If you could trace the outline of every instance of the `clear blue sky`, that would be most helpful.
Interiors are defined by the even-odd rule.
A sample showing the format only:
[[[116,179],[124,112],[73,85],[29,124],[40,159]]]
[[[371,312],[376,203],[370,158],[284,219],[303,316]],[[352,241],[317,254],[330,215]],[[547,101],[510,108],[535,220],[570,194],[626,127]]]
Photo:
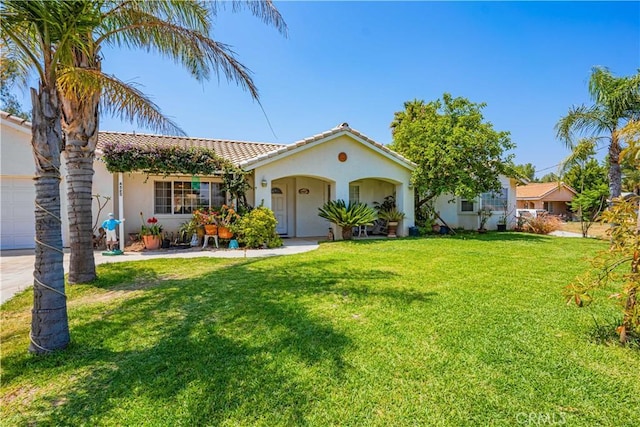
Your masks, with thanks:
[[[554,125],[571,105],[588,102],[587,83],[592,65],[608,66],[615,75],[633,75],[640,66],[640,2],[276,2],[289,28],[289,38],[284,38],[248,13],[223,12],[218,17],[213,38],[233,46],[240,60],[253,71],[263,105],[274,131],[274,136],[258,104],[239,88],[223,79],[200,84],[174,64],[145,53],[125,51],[104,51],[103,69],[126,81],[138,82],[168,116],[172,117],[190,136],[289,143],[326,130],[346,121],[354,128],[383,144],[391,142],[389,126],[394,112],[402,109],[404,102],[415,98],[427,101],[439,98],[445,92],[487,104],[484,115],[497,129],[511,132],[517,163],[532,162],[538,170],[557,164],[568,152],[555,138]],[[135,125],[104,117],[101,130],[138,131]]]

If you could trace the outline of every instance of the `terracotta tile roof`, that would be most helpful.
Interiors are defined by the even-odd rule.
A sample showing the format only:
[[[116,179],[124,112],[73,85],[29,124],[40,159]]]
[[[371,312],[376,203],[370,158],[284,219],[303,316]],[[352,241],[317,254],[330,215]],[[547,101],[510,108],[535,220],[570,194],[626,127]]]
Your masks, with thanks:
[[[553,182],[547,183],[535,183],[516,187],[516,199],[540,199],[557,190],[562,186],[575,194],[577,194],[575,190],[569,186],[563,183]]]
[[[2,118],[7,120],[17,125],[22,126],[29,129],[30,131],[32,123],[29,121],[20,117],[15,116],[10,114],[10,113],[0,110],[0,115]]]
[[[100,150],[102,145],[107,142],[124,142],[145,145],[149,144],[154,145],[178,145],[186,147],[201,147],[214,150],[218,155],[230,161],[236,165],[247,160],[281,148],[286,146],[281,144],[250,142],[244,141],[210,139],[187,137],[115,132],[105,131],[105,132],[100,131],[98,138],[98,150]]]
[[[279,156],[307,145],[341,133],[349,133],[357,137],[379,149],[412,168],[416,168],[416,164],[399,154],[391,150],[385,146],[373,140],[356,130],[349,127],[348,123],[343,123],[329,130],[295,142],[289,145],[285,145],[275,150],[245,161],[240,164],[241,167],[245,168],[261,161],[274,157]]]
[[[334,128],[288,145],[280,144],[227,140],[223,140],[187,137],[157,135],[102,131],[98,135],[98,151],[105,142],[125,142],[143,145],[151,144],[166,145],[179,145],[187,147],[196,146],[212,149],[220,156],[243,168],[264,160],[279,156],[301,147],[340,133],[349,133],[372,145],[392,157],[412,168],[416,167],[414,163],[397,153],[378,143],[356,130],[350,128],[346,122]]]

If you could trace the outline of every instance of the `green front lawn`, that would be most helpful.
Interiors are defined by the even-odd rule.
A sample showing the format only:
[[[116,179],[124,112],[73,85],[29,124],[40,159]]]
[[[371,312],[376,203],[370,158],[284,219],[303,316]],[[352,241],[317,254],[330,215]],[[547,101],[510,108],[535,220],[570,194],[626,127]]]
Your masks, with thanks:
[[[69,312],[73,344],[67,351],[48,357],[33,357],[26,352],[32,295],[26,293],[2,306],[2,351],[1,422],[5,425],[342,425],[470,425],[549,425],[552,421],[572,426],[640,426],[640,351],[634,347],[619,347],[604,330],[612,325],[619,313],[610,300],[586,310],[565,306],[561,289],[588,264],[585,258],[606,247],[606,242],[589,239],[567,239],[505,233],[482,236],[327,243],[317,251],[294,256],[246,260],[194,259],[159,260],[100,266],[98,283],[70,287]]]

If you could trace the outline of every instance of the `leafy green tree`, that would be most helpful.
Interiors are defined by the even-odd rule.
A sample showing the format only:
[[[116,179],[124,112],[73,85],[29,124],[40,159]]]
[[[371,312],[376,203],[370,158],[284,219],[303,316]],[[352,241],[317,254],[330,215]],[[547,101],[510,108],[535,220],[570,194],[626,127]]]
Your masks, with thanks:
[[[557,137],[562,140],[570,149],[575,146],[577,135],[586,135],[592,137],[597,144],[606,144],[608,148],[608,157],[609,165],[608,169],[610,198],[620,197],[622,178],[620,160],[620,154],[626,144],[624,135],[619,132],[630,120],[637,120],[640,116],[640,71],[635,75],[627,77],[615,77],[608,69],[601,67],[594,67],[589,82],[589,93],[594,103],[590,106],[583,105],[570,108],[568,114],[559,120],[556,126]]]
[[[596,140],[592,138],[580,140],[573,148],[572,152],[561,164],[562,180],[579,193],[570,204],[572,211],[576,213],[581,223],[581,229],[583,237],[588,237],[588,231],[595,221],[599,219],[600,214],[606,205],[608,193],[607,171],[605,166],[600,166],[594,158]]]
[[[484,192],[500,190],[501,186],[499,179],[499,174],[514,175],[510,156],[505,156],[505,151],[514,148],[508,133],[494,130],[492,124],[485,121],[482,113],[485,103],[473,103],[466,99],[445,93],[442,98],[428,103],[416,100],[404,103],[405,110],[395,113],[391,125],[393,140],[390,148],[410,159],[418,165],[411,179],[416,189],[416,210],[426,203],[443,194],[451,193],[458,196],[473,198]]]
[[[106,46],[139,48],[155,52],[182,65],[198,80],[206,80],[213,74],[221,74],[248,90],[253,98],[258,99],[258,92],[247,68],[239,62],[229,47],[210,38],[212,18],[225,3],[198,1],[127,1],[85,0],[77,2],[75,9],[82,9],[82,21],[87,30],[74,35],[76,42],[59,52],[64,59],[59,66],[57,83],[62,111],[62,126],[66,141],[63,153],[67,164],[68,210],[71,252],[69,278],[70,283],[88,282],[96,278],[91,229],[93,165],[98,134],[98,117],[100,112],[111,114],[130,121],[137,120],[140,125],[165,133],[183,133],[172,121],[168,120],[150,100],[134,86],[102,72],[102,49]],[[246,2],[232,2],[233,11],[245,7],[267,23],[275,25],[281,32],[286,33],[286,26],[277,10],[270,1]],[[22,39],[16,47],[28,46],[29,40]],[[28,57],[27,52],[20,50],[24,57]]]
[[[554,182],[558,182],[562,179],[555,173],[551,172],[542,176],[539,180],[539,182],[543,183]]]
[[[584,162],[584,164],[574,165],[563,175],[562,180],[578,192],[583,192],[587,190],[604,187],[608,189],[608,181],[607,166],[599,162],[594,158],[590,158]]]
[[[16,62],[4,55],[4,48],[2,51],[3,55],[0,61],[0,108],[4,111],[10,114],[27,120],[31,120],[31,115],[28,111],[24,110],[22,106],[15,95],[11,90],[15,85],[20,76]]]
[[[514,171],[518,177],[526,179],[531,182],[536,182],[535,177],[535,166],[531,163],[527,163],[525,164],[519,164],[514,166]]]

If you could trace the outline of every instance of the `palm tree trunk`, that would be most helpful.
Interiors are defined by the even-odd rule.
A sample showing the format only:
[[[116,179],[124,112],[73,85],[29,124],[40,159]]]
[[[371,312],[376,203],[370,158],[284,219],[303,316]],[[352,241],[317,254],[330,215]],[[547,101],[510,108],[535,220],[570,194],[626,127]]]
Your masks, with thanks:
[[[71,95],[62,97],[62,125],[66,139],[65,155],[67,171],[67,190],[70,249],[70,260],[68,280],[71,284],[91,282],[97,278],[93,248],[92,184],[94,172],[93,165],[98,135],[98,108],[101,91],[97,89],[89,99]],[[95,67],[89,66],[93,63],[83,52],[78,52],[77,65],[84,68],[101,68],[98,60]]]
[[[608,173],[610,193],[610,199],[621,196],[622,181],[622,177],[620,161],[620,155],[621,149],[615,129],[612,133],[612,137],[608,152],[609,162],[609,169]]]
[[[84,153],[81,146],[76,143],[77,141],[67,139],[67,147],[65,151],[67,171],[67,189],[69,230],[70,260],[68,280],[70,284],[91,282],[97,278],[96,272],[93,245],[92,186],[94,172],[93,167],[94,154]]]
[[[60,205],[60,153],[63,143],[57,94],[55,88],[40,86],[38,92],[31,90],[33,108],[32,133],[32,144],[36,167],[35,188],[36,192],[35,207],[35,234],[36,242],[34,272],[34,300],[32,314],[30,353],[43,354],[66,347],[70,341],[65,292]]]

